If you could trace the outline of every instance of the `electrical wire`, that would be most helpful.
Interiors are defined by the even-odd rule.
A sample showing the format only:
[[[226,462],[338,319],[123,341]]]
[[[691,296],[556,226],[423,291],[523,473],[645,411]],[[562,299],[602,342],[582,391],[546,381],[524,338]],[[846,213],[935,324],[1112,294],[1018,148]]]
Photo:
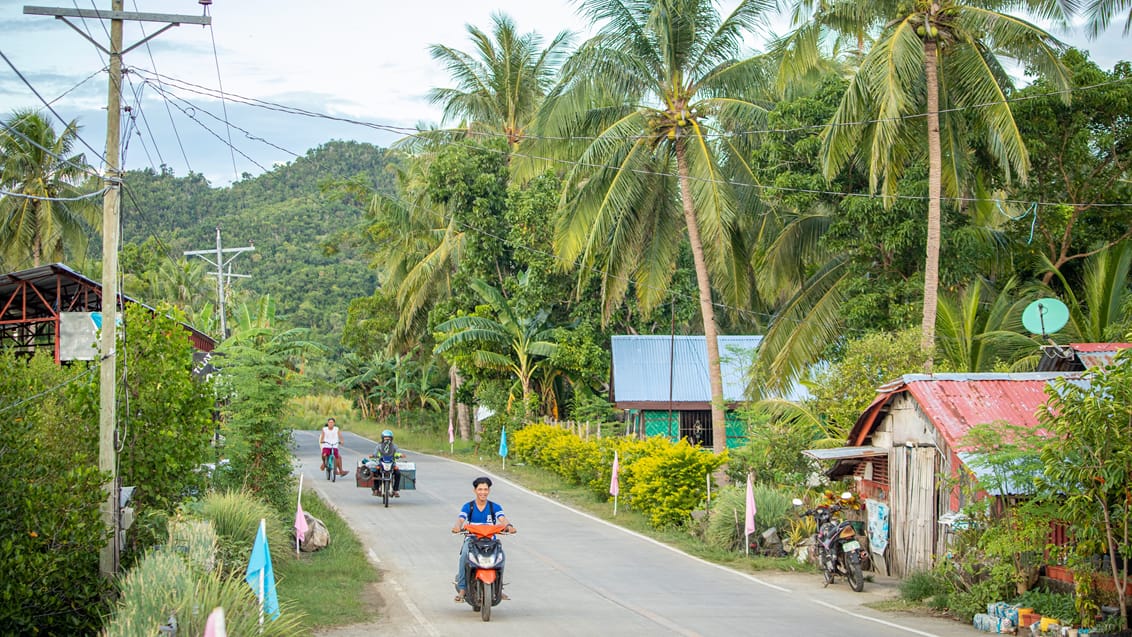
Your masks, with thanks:
[[[43,146],[17,129],[0,120],[0,125],[7,133],[15,136],[30,144],[54,158],[61,163],[72,167],[93,177],[101,178],[100,174],[90,166],[77,164],[56,154],[51,150]]]
[[[231,153],[232,164],[234,177],[239,180],[240,176],[236,165],[235,152],[235,148],[232,143],[231,130],[231,126],[228,125],[229,119],[227,111],[227,101],[221,97],[222,110],[224,115],[223,119],[226,125],[227,140]],[[217,76],[218,85],[221,96],[225,95],[224,94],[219,61],[216,45],[215,37],[215,33],[210,22],[209,31],[212,45],[212,49]]]
[[[0,414],[37,400],[83,378],[100,368],[96,365],[92,365],[86,370],[77,375],[54,386],[29,397],[8,405],[0,407]]]
[[[109,190],[109,185],[97,191],[82,195],[73,197],[46,197],[31,195],[0,189],[0,195],[9,196],[31,200],[59,202],[76,201],[87,199],[99,196]]]
[[[0,56],[16,74],[19,78],[57,119],[62,123],[67,122],[54,108],[50,103],[46,101],[38,91],[0,49]],[[95,149],[80,135],[76,131],[75,136],[86,148],[92,152],[94,156],[106,163],[105,157]]]
[[[403,134],[407,137],[426,138],[433,131],[423,131],[328,115],[225,93],[226,97],[232,101],[275,111],[347,123],[382,131]],[[867,193],[798,188],[689,176],[689,180],[700,183],[760,189],[761,191],[875,199],[878,195]],[[600,169],[622,169],[614,165],[585,162],[543,156],[517,151],[479,147],[481,151],[524,158],[561,165]],[[1022,206],[1036,205],[1046,207],[1058,207],[1066,205],[1084,205],[1101,208],[1123,208],[1132,207],[1132,203],[1104,203],[1070,204],[1061,202],[1002,199],[1001,203]],[[165,76],[161,76],[168,85],[205,96],[216,97],[215,90]],[[810,131],[827,127],[823,124],[795,128],[758,131],[758,133],[775,133],[779,134]],[[941,197],[940,200],[959,204],[984,202],[989,200],[973,197]],[[675,172],[652,171],[641,169],[628,169],[633,173],[651,176],[678,177]],[[896,200],[923,202],[931,200],[929,196],[893,194],[890,198]],[[497,133],[468,131],[462,130],[458,131],[472,136],[501,137]],[[1084,90],[1126,81],[1131,77],[1073,90]],[[872,123],[890,120],[866,120],[855,124]],[[638,136],[625,136],[625,140],[642,139]],[[559,139],[531,136],[530,139]],[[1058,94],[1066,91],[1055,91],[1046,95]],[[594,138],[572,138],[579,141]],[[921,117],[921,114],[906,117]]]
[[[186,152],[180,136],[179,131],[172,115],[171,109],[168,103],[165,103],[165,108],[175,137],[183,159],[190,173],[192,170],[191,163]],[[139,27],[145,41],[145,47],[150,60],[150,63],[155,73],[157,69],[156,62],[144,27],[144,23],[139,23]],[[139,11],[136,0],[133,3],[135,11]]]

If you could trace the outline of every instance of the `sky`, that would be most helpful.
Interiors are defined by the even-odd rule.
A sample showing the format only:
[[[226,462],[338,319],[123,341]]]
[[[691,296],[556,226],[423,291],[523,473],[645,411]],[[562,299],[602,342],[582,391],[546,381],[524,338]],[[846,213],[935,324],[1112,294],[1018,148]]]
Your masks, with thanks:
[[[584,34],[590,29],[569,0],[338,0],[315,2],[288,0],[214,0],[209,8],[212,26],[186,25],[176,26],[126,54],[124,65],[131,69],[122,102],[131,106],[134,121],[123,150],[125,169],[167,168],[182,177],[190,171],[203,174],[213,186],[224,187],[246,175],[256,176],[335,138],[387,146],[419,123],[439,123],[442,111],[426,99],[430,88],[452,86],[442,65],[431,58],[428,47],[439,43],[470,52],[467,23],[490,32],[492,12],[509,14],[522,32],[538,32],[547,43],[563,28]],[[0,59],[0,118],[20,108],[43,108],[46,100],[57,113],[56,122],[78,120],[87,160],[97,166],[105,147],[107,84],[106,55],[66,23],[51,17],[22,14],[25,5],[88,9],[109,8],[110,0],[0,0],[0,50],[16,70]],[[1071,44],[1087,50],[1101,67],[1109,70],[1117,60],[1132,58],[1118,28],[1091,42],[1078,34],[1056,34]],[[125,0],[125,11],[201,16],[205,7],[192,0]],[[69,19],[102,46],[108,46],[108,27],[98,20]],[[124,42],[128,47],[160,29],[158,23],[126,23]],[[362,123],[350,123],[283,112],[278,107],[303,110]],[[248,99],[277,106],[272,110],[239,103]],[[215,97],[220,87],[234,98],[222,101]],[[723,10],[730,10],[738,0],[721,0]],[[785,30],[785,22],[777,20],[774,28]]]

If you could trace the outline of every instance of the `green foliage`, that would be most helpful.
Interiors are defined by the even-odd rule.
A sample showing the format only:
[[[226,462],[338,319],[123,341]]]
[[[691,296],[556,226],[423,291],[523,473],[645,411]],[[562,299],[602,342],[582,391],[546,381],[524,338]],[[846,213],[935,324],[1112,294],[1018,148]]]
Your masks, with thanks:
[[[127,397],[122,403],[123,430],[120,436],[119,462],[122,484],[136,486],[132,502],[137,509],[151,507],[170,512],[185,496],[203,491],[204,478],[198,469],[204,463],[214,459],[210,444],[213,434],[212,410],[214,397],[211,382],[193,375],[192,347],[184,328],[165,314],[173,309],[161,304],[155,313],[139,305],[128,305],[125,314],[126,336],[121,364],[124,369]]]
[[[707,478],[727,460],[727,454],[711,454],[688,444],[685,438],[658,453],[644,456],[629,464],[623,465],[631,505],[648,516],[652,525],[659,528],[681,525],[689,520],[692,511],[702,506],[706,496]]]
[[[1105,553],[1115,562],[1118,557],[1132,555],[1132,519],[1127,504],[1127,495],[1132,488],[1132,441],[1127,436],[1113,435],[1114,427],[1127,428],[1132,422],[1132,350],[1123,350],[1108,367],[1090,371],[1088,386],[1060,379],[1053,382],[1047,408],[1040,411],[1041,424],[1053,434],[1041,455],[1044,466],[1043,491],[1058,508],[1059,516],[1068,523],[1079,550]],[[1118,606],[1126,602],[1122,579],[1127,576],[1127,561],[1124,568],[1111,577],[1118,596]]]
[[[768,416],[758,405],[740,410],[742,418],[748,422],[747,432],[749,443],[743,447],[731,450],[731,459],[726,466],[729,479],[736,483],[745,483],[746,475],[750,472],[756,482],[774,485],[803,485],[815,471],[815,463],[801,452],[813,447],[819,431],[808,419]]]
[[[725,550],[742,550],[745,538],[746,502],[746,481],[725,487],[717,493],[713,493],[705,536],[705,540],[709,546]],[[753,492],[756,505],[755,526],[755,537],[773,526],[781,531],[780,537],[785,537],[792,507],[792,496],[775,487],[759,483],[754,485]]]
[[[378,285],[375,274],[367,268],[359,238],[363,203],[353,199],[320,194],[320,184],[331,179],[358,177],[376,191],[391,191],[391,176],[384,170],[389,160],[386,151],[368,144],[349,141],[333,141],[308,151],[306,155],[259,176],[243,180],[225,188],[212,189],[202,175],[191,173],[183,177],[151,170],[128,171],[124,178],[130,197],[124,197],[123,206],[132,209],[122,216],[124,243],[140,243],[159,233],[163,255],[180,259],[182,252],[215,246],[215,227],[221,225],[225,246],[244,246],[254,241],[255,252],[233,263],[237,270],[254,275],[256,292],[278,298],[280,315],[294,325],[312,328],[326,344],[334,344],[343,330],[347,304],[354,295],[367,293]],[[229,292],[239,301],[245,287],[237,282]],[[150,304],[162,299],[141,297]],[[127,295],[139,291],[127,286]]]
[[[902,375],[922,370],[925,357],[919,350],[918,331],[909,330],[896,334],[881,333],[867,336],[849,343],[840,361],[816,372],[812,381],[808,386],[814,397],[814,408],[823,418],[825,431],[830,438],[844,439],[860,414],[875,397],[877,387]]]
[[[900,583],[900,592],[903,599],[915,602],[921,602],[947,593],[948,589],[946,580],[940,576],[938,572],[929,570],[912,573],[905,577]]]
[[[265,520],[269,546],[274,564],[290,557],[291,538],[287,528],[279,521],[277,512],[247,489],[211,493],[200,500],[186,505],[186,512],[208,521],[214,531],[217,550],[215,558],[218,568],[228,574],[235,575],[243,573],[249,560],[253,542],[261,520]]]
[[[289,610],[287,604],[282,604],[280,618],[259,624],[259,604],[252,590],[243,579],[243,572],[226,574],[211,568],[214,558],[210,553],[218,541],[208,522],[180,522],[175,525],[169,549],[150,552],[131,569],[121,581],[119,599],[104,631],[105,637],[141,637],[155,634],[173,618],[176,622],[177,632],[195,635],[203,634],[208,616],[216,608],[223,608],[226,631],[232,635],[255,634],[286,636],[305,634],[300,628],[301,617]],[[254,529],[250,538],[245,541],[249,549],[255,534]]]
[[[0,527],[5,538],[0,557],[0,567],[11,573],[34,573],[36,577],[12,577],[0,589],[2,613],[14,613],[0,622],[7,626],[28,624],[50,632],[88,632],[97,625],[106,584],[98,575],[99,552],[106,540],[98,505],[104,500],[98,464],[98,385],[94,367],[82,362],[60,368],[49,353],[22,360],[5,353],[0,355],[0,396],[4,396],[7,446],[0,453]],[[191,378],[191,358],[185,331],[175,321],[137,306],[128,306],[125,318],[125,339],[119,350],[128,408],[122,411],[120,470],[123,484],[137,487],[133,501],[139,521],[127,536],[132,548],[143,548],[162,526],[160,519],[181,497],[202,487],[194,468],[208,459],[211,404],[209,386]]]
[[[230,489],[246,487],[282,510],[290,502],[292,490],[290,432],[283,419],[283,412],[288,400],[300,390],[302,379],[290,369],[288,356],[298,346],[288,341],[286,334],[274,334],[271,339],[260,343],[226,342],[224,349],[224,372],[220,385],[228,400],[222,412],[225,422],[225,453],[230,463],[216,471],[214,478],[218,487]]]
[[[1034,612],[1049,617],[1053,617],[1065,622],[1069,622],[1075,625],[1079,623],[1078,615],[1073,594],[1052,592],[1043,588],[1035,588],[1027,591],[1013,599],[1012,603],[1026,607],[1033,608]]]

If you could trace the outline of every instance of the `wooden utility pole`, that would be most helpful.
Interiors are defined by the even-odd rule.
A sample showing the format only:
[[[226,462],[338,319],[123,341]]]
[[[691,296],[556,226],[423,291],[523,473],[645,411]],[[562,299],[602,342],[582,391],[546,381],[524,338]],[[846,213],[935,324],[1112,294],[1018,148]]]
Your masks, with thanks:
[[[52,16],[63,21],[109,56],[109,76],[107,128],[104,176],[107,189],[104,196],[103,213],[102,323],[100,353],[99,470],[110,475],[110,480],[105,486],[107,493],[102,509],[103,519],[110,532],[110,538],[100,553],[100,572],[107,577],[114,577],[119,566],[119,515],[120,507],[115,434],[116,424],[116,325],[119,296],[118,283],[118,252],[121,173],[119,162],[122,62],[123,54],[169,29],[182,23],[210,25],[211,17],[127,12],[123,11],[124,0],[112,0],[112,10],[24,6],[24,14]],[[123,50],[123,23],[128,20],[166,23],[165,27]],[[110,20],[110,49],[105,48],[67,18]]]

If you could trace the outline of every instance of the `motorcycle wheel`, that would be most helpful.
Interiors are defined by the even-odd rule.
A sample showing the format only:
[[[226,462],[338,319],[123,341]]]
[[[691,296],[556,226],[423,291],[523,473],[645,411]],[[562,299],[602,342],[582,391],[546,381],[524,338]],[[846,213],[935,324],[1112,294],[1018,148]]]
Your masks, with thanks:
[[[824,582],[823,588],[828,586],[832,583],[834,579],[834,575],[833,571],[825,568],[823,568],[823,572]]]
[[[492,603],[490,596],[490,590],[483,580],[477,580],[478,596],[479,595],[481,619],[485,622],[489,622],[491,613]]]
[[[863,591],[864,585],[864,578],[861,565],[859,560],[851,559],[847,566],[847,579],[853,591],[858,592]]]
[[[388,508],[390,495],[389,491],[389,487],[388,483],[384,483],[383,486],[382,496],[383,498],[383,504],[385,508]]]

